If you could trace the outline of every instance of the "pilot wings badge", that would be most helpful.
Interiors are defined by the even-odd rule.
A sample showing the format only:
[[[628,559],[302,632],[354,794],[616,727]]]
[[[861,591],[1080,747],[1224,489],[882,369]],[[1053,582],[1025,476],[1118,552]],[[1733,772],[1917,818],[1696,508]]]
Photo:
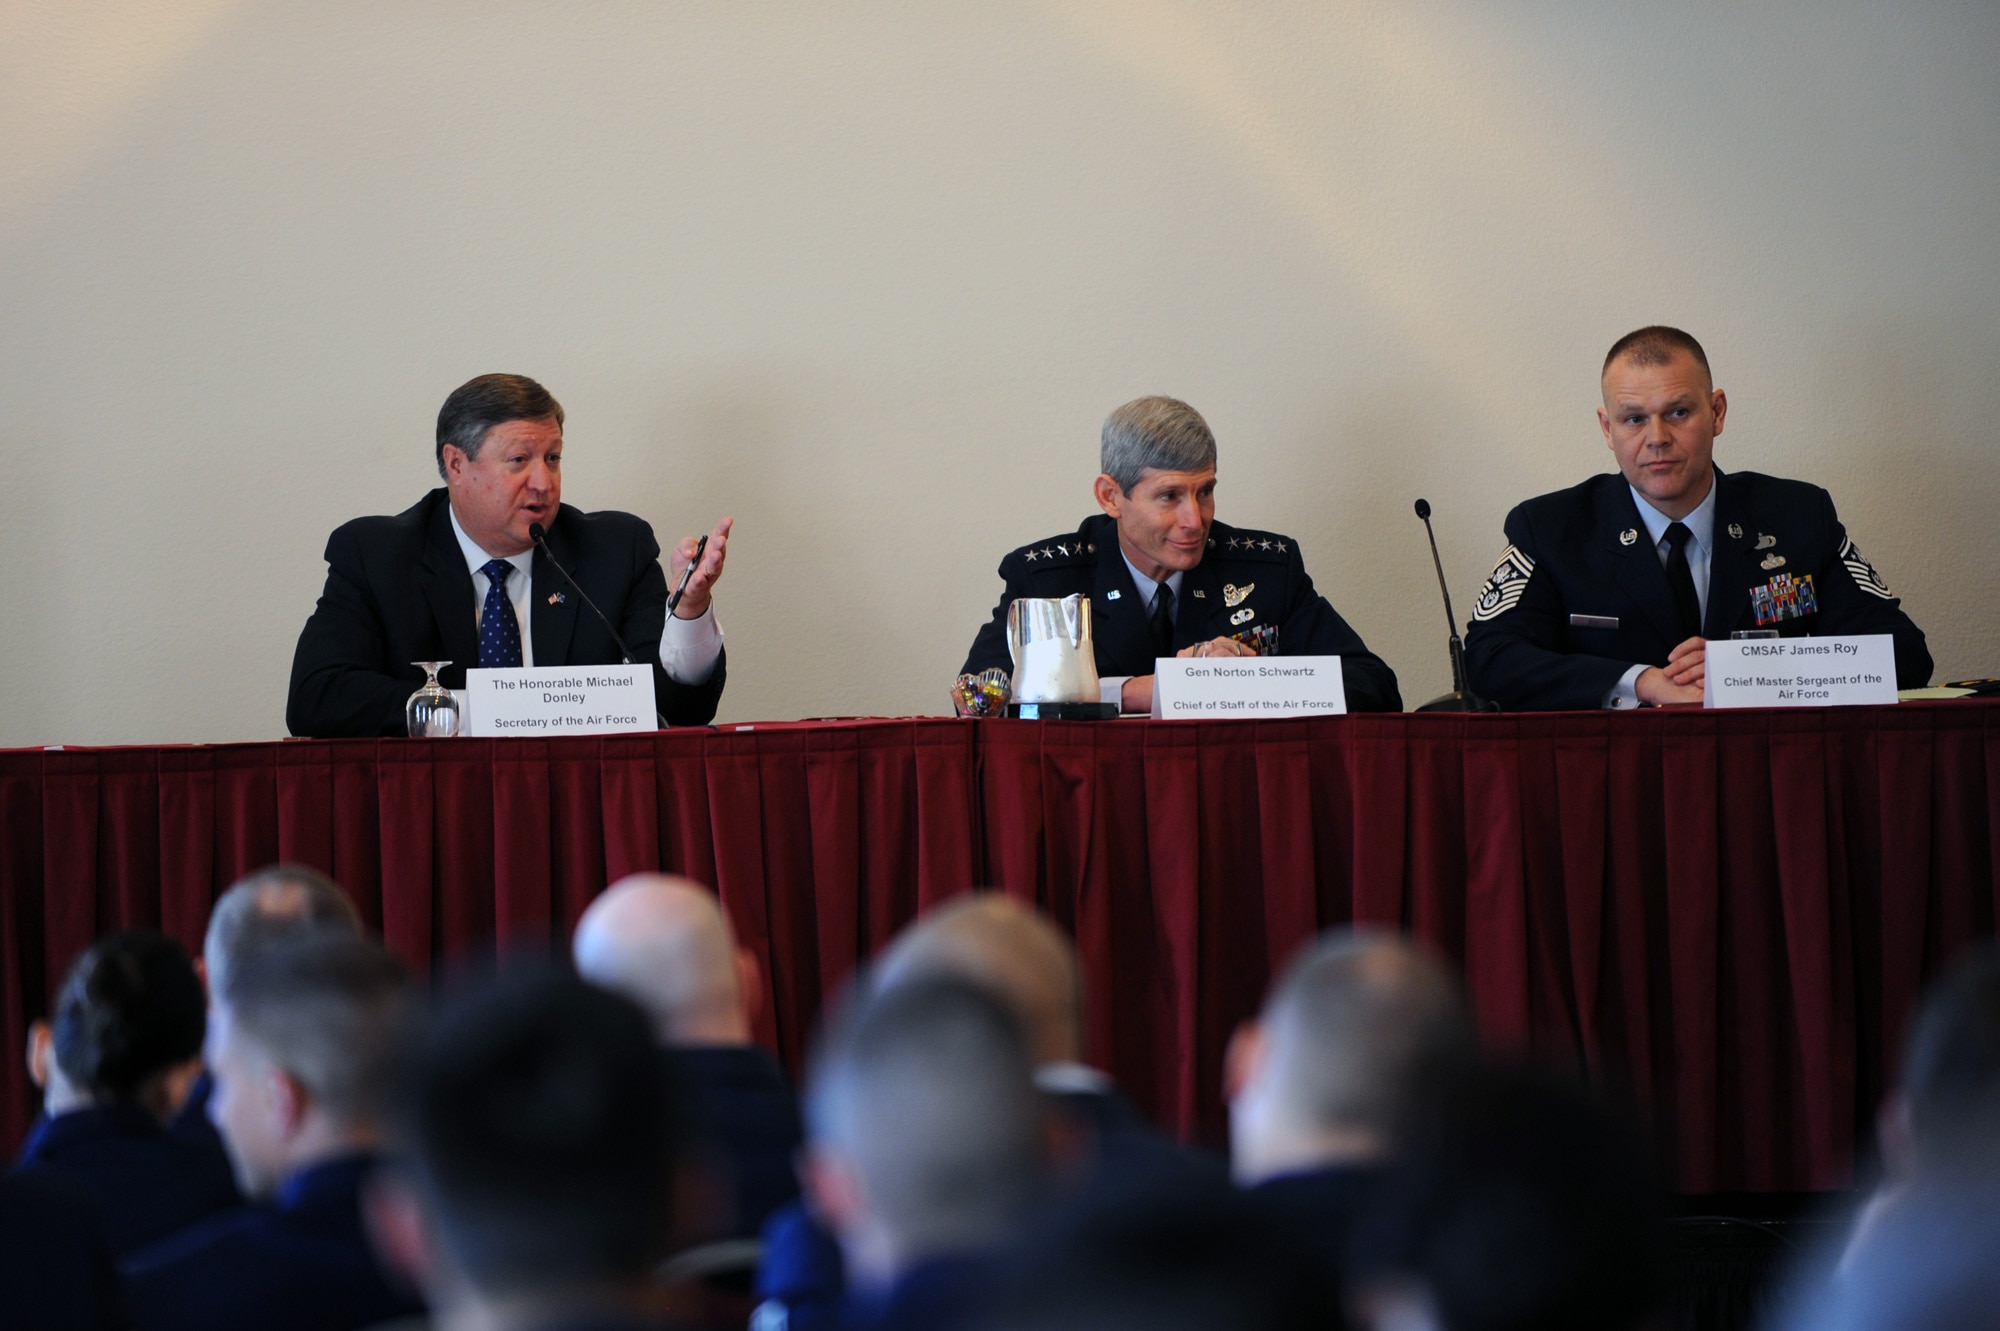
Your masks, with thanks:
[[[1483,587],[1475,604],[1474,617],[1475,622],[1489,621],[1515,606],[1524,593],[1534,569],[1534,561],[1511,543],[1503,553]]]
[[[1255,583],[1250,583],[1239,588],[1233,584],[1227,584],[1222,588],[1226,607],[1232,608],[1241,604],[1255,589]]]

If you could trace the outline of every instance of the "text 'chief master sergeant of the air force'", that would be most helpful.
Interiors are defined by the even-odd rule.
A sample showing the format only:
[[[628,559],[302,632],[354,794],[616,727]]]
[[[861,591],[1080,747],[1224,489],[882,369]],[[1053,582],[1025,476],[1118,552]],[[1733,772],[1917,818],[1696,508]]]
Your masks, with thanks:
[[[1702,703],[1706,640],[1741,630],[1776,629],[1781,636],[1887,634],[1893,636],[1899,688],[1921,687],[1933,669],[1923,635],[1848,536],[1825,489],[1752,472],[1724,473],[1711,459],[1728,408],[1698,341],[1678,329],[1656,326],[1637,330],[1613,344],[1602,371],[1599,422],[1620,471],[1521,503],[1506,518],[1507,547],[1483,588],[1465,645],[1473,688],[1512,711]]]
[[[1139,714],[1151,710],[1154,661],[1165,656],[1340,655],[1349,711],[1399,711],[1402,704],[1393,672],[1314,588],[1295,540],[1272,533],[1234,528],[1214,520],[1216,442],[1204,419],[1191,406],[1170,397],[1144,397],[1119,408],[1104,422],[1095,497],[1102,511],[1066,533],[1016,549],[1000,562],[1004,593],[989,622],[980,629],[962,671],[968,675],[1012,666],[1007,641],[1007,606],[1018,597],[1090,596],[1101,700]]]
[[[726,675],[725,652],[710,600],[723,567],[731,519],[724,517],[712,531],[671,623],[665,574],[650,524],[631,514],[607,510],[588,514],[560,503],[564,413],[544,387],[520,375],[489,374],[465,383],[448,397],[437,418],[436,457],[445,484],[399,515],[355,519],[328,538],[326,587],[296,646],[286,724],[294,735],[317,737],[399,735],[405,732],[405,701],[426,677],[415,661],[450,660],[438,677],[446,687],[463,688],[466,668],[613,665],[623,658],[618,642],[550,563],[558,560],[614,625],[636,663],[652,663],[657,706],[669,725],[706,724],[716,712]],[[697,551],[697,538],[687,536],[671,552],[677,582]],[[530,530],[545,527],[545,548],[537,549]]]

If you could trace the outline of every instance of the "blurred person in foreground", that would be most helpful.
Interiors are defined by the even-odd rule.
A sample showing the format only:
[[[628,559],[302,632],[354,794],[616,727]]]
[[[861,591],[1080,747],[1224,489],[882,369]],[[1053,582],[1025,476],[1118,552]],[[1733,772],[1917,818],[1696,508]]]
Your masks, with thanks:
[[[329,876],[302,864],[286,863],[263,867],[237,880],[216,901],[211,911],[198,964],[211,1001],[249,957],[320,931],[347,937],[361,937],[363,926],[351,901]],[[218,1159],[226,1161],[223,1145],[207,1109],[214,1082],[205,1067],[192,1086],[170,1129],[176,1138],[213,1150]]]
[[[1453,976],[1436,958],[1412,943],[1387,932],[1336,930],[1304,949],[1275,984],[1260,1015],[1238,1031],[1230,1046],[1226,1067],[1234,1174],[1238,1182],[1299,1232],[1310,1235],[1317,1251],[1338,1256],[1392,1153],[1421,1113],[1478,1065],[1478,1033]]]
[[[722,1226],[725,1234],[754,1237],[772,1212],[799,1196],[794,1161],[803,1136],[796,1096],[775,1059],[752,1039],[755,1010],[764,988],[755,956],[739,944],[714,893],[685,878],[635,873],[610,886],[582,915],[573,938],[574,962],[581,977],[632,1000],[648,1014],[656,1039],[695,1101],[700,1133],[728,1170],[734,1186],[733,1210]]]
[[[987,991],[957,979],[934,978],[901,984],[864,998],[833,1021],[813,1068],[807,1103],[808,1140],[802,1167],[809,1197],[840,1243],[850,1283],[837,1323],[844,1328],[935,1329],[957,1326],[980,1303],[986,1259],[1015,1235],[1046,1192],[1043,1104],[1034,1087],[1028,1046],[1013,1015]]]
[[[1350,1293],[1362,1324],[1379,1331],[1629,1331],[1654,1315],[1659,1290],[1662,1234],[1657,1187],[1640,1136],[1630,1122],[1583,1088],[1551,1074],[1520,1068],[1489,1068],[1466,1077],[1414,1128],[1357,1226],[1350,1257]]]
[[[654,1034],[646,1014],[626,999],[570,976],[537,972],[503,979],[443,1013],[411,1052],[396,1134],[399,1158],[370,1197],[376,1229],[399,1266],[420,1278],[443,1324],[495,1331],[608,1331],[667,1326],[666,1299],[653,1274],[673,1248],[687,1112],[670,1067],[654,1053]]]
[[[98,1222],[89,1196],[67,1179],[14,1173],[0,1176],[0,1306],[7,1326],[25,1331],[126,1331],[130,1324],[112,1251]]]
[[[346,1331],[419,1310],[418,1300],[385,1272],[370,1247],[360,1210],[363,1185],[376,1167],[397,1058],[418,1002],[404,969],[378,945],[353,938],[313,936],[254,955],[226,978],[212,1012],[208,1062],[216,1083],[211,1107],[243,1192],[254,1203],[217,1216],[133,1257],[126,1270],[139,1325],[151,1331],[285,1327],[301,1331]]]
[[[1048,919],[1027,905],[996,891],[965,894],[922,915],[883,950],[866,982],[876,992],[927,979],[955,978],[981,987],[1007,1007],[1022,1030],[1034,1064],[1034,1082],[1042,1096],[1061,1185],[1101,1196],[1125,1190],[1149,1190],[1166,1180],[1223,1187],[1227,1180],[1220,1164],[1184,1148],[1153,1129],[1107,1075],[1083,1061],[1083,1000],[1079,962],[1073,942]],[[845,1279],[838,1247],[805,1207],[780,1210],[766,1230],[766,1258],[758,1282],[769,1316],[784,1308],[795,1331],[822,1325],[840,1298]]]
[[[1986,1143],[2000,1141],[2000,947],[1989,941],[1955,963],[1926,995],[1910,1033],[1898,1085],[1886,1099],[1878,1116],[1878,1137],[1884,1169],[1884,1182],[1860,1212],[1842,1265],[1855,1263],[1880,1228],[1922,1180],[1956,1168]]]
[[[173,1139],[166,1130],[200,1068],[205,1003],[201,982],[188,955],[178,943],[148,930],[108,935],[88,949],[72,968],[57,999],[53,1022],[33,1022],[29,1043],[29,1071],[44,1093],[45,1118],[34,1127],[21,1153],[22,1172],[67,1180],[88,1200],[113,1250],[122,1257],[238,1202],[226,1160],[219,1153]]]

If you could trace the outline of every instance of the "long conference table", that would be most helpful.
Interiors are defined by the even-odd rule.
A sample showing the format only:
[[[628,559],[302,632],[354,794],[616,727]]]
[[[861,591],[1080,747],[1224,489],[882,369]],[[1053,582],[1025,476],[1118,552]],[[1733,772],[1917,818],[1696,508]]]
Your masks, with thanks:
[[[978,886],[1032,900],[1075,934],[1085,963],[1090,1051],[1158,1122],[1194,1140],[1222,1139],[1221,1059],[1233,1028],[1256,1010],[1273,971],[1319,929],[1353,922],[1413,931],[1459,968],[1490,1043],[1574,1066],[1634,1099],[1650,1120],[1670,1176],[1689,1193],[1846,1187],[1923,983],[1966,944],[1994,932],[2000,881],[2000,703],[1962,702],[1822,710],[1339,717],[1282,721],[1077,723],[934,718],[757,724],[581,740],[319,741],[0,752],[0,1019],[13,1052],[78,953],[106,930],[146,925],[198,947],[211,902],[238,874],[277,860],[305,862],[333,873],[397,954],[427,974],[500,956],[557,954],[581,910],[606,883],[635,870],[667,869],[713,885],[767,975],[760,1034],[796,1068],[822,1002],[920,910]],[[0,1056],[0,1132],[18,1142],[34,1109],[21,1058]]]

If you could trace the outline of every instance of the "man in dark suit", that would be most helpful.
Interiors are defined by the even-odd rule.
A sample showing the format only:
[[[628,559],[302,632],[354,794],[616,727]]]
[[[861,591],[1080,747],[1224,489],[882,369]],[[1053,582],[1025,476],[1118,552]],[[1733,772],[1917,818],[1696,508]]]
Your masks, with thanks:
[[[531,378],[494,374],[473,379],[449,396],[438,417],[436,450],[444,485],[398,516],[360,518],[337,528],[327,543],[328,582],[295,650],[286,725],[296,735],[319,737],[403,735],[406,700],[425,680],[415,660],[449,660],[440,683],[462,688],[467,667],[617,665],[624,656],[615,638],[551,562],[559,563],[612,622],[637,663],[652,663],[658,708],[669,724],[704,724],[714,717],[726,676],[722,640],[709,602],[723,567],[732,519],[718,522],[669,625],[666,612],[667,581],[649,524],[616,510],[588,514],[560,504],[564,414],[559,403]],[[693,559],[698,543],[688,536],[672,552],[675,582]],[[546,529],[546,549],[537,550],[531,528]]]
[[[378,944],[322,933],[255,955],[229,978],[211,1010],[209,1063],[216,1083],[211,1106],[244,1194],[257,1202],[210,1218],[131,1258],[126,1270],[133,1309],[145,1331],[243,1331],[280,1326],[306,1331],[348,1331],[419,1311],[421,1302],[388,1274],[373,1254],[362,1217],[362,1193],[376,1167],[398,1056],[417,999],[404,971]]]
[[[1154,660],[1168,656],[1341,655],[1349,711],[1393,711],[1402,708],[1394,674],[1314,588],[1295,540],[1272,533],[1231,527],[1214,521],[1216,442],[1204,419],[1187,403],[1151,396],[1121,406],[1104,422],[1095,497],[1102,510],[1076,530],[1014,550],[999,566],[1006,587],[990,621],[978,631],[961,676],[1012,668],[1006,632],[1008,605],[1017,598],[1089,595],[1102,700],[1130,713],[1150,711]],[[976,707],[955,689],[962,711]]]
[[[1506,518],[1507,547],[1481,592],[1466,641],[1467,665],[1476,690],[1511,710],[1579,709],[1702,702],[1707,639],[1754,628],[1776,629],[1781,636],[1887,634],[1894,638],[1899,688],[1921,687],[1933,668],[1922,633],[1846,533],[1825,490],[1808,484],[1749,472],[1725,474],[1711,460],[1728,408],[1698,341],[1679,329],[1658,326],[1639,329],[1616,342],[1605,360],[1598,420],[1620,471],[1519,504]]]

